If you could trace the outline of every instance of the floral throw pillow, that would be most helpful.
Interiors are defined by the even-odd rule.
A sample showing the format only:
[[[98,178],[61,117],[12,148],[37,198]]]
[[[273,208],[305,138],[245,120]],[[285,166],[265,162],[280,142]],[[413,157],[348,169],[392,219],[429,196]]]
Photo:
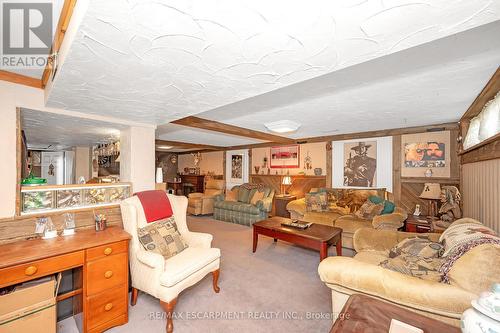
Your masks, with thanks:
[[[424,258],[407,254],[402,254],[402,255],[382,261],[379,266],[407,275],[430,281],[441,282],[442,278],[442,273],[438,272],[444,260],[443,258]]]
[[[329,212],[328,193],[326,192],[317,192],[315,193],[308,193],[305,195],[306,209],[307,212]]]
[[[372,220],[374,216],[380,215],[382,211],[384,208],[384,204],[382,203],[376,204],[368,200],[353,214],[357,217],[363,219]]]
[[[138,236],[140,242],[146,250],[158,253],[162,255],[166,259],[170,258],[181,252],[188,247],[187,243],[184,240],[177,229],[174,217],[160,220],[150,223],[146,226],[137,230]]]
[[[428,236],[424,235],[418,235],[420,236],[406,238],[400,242],[390,250],[389,255],[390,258],[394,258],[401,255],[407,255],[416,256],[427,259],[430,258],[437,258],[441,257],[444,252],[444,248],[442,244],[429,240]]]

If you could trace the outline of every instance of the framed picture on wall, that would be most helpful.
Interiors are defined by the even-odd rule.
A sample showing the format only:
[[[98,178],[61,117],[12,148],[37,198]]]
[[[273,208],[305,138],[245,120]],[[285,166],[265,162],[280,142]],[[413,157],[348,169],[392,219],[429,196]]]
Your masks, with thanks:
[[[242,182],[243,180],[243,155],[241,154],[234,154],[232,155],[231,156],[231,175],[230,177],[233,182]]]
[[[360,141],[356,142],[348,142],[344,143],[344,186],[355,187],[377,187],[377,181],[376,173],[377,167],[377,141]]]
[[[270,148],[270,168],[300,168],[300,145],[290,145],[288,146],[275,146]]]
[[[401,150],[402,154],[401,177],[450,177],[450,131],[440,131],[406,135],[402,135],[402,143]]]

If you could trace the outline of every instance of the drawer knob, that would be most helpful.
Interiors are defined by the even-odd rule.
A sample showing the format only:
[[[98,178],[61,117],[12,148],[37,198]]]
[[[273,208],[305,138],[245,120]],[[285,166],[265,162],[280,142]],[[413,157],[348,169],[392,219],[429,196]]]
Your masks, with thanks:
[[[109,311],[113,308],[113,304],[111,303],[107,303],[104,308],[105,311]]]
[[[108,247],[104,249],[104,253],[105,255],[109,255],[113,252],[112,248]]]
[[[105,278],[108,279],[112,277],[113,276],[113,272],[111,271],[106,271],[104,275]]]
[[[30,266],[25,269],[25,275],[26,275],[30,276],[35,274],[37,271],[38,270],[36,266]]]

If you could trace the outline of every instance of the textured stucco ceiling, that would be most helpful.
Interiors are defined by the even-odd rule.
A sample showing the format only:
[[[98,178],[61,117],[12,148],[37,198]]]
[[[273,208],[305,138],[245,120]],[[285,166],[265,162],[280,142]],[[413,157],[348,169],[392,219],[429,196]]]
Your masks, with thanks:
[[[265,131],[264,122],[282,119],[289,119],[303,124],[297,132],[287,136],[295,138],[300,138],[435,124],[458,121],[488,81],[500,64],[500,20],[465,32],[354,66],[303,82],[199,114],[199,117],[223,122],[256,130]],[[225,142],[230,145],[230,139]]]
[[[28,145],[42,146],[53,145],[52,149],[59,148],[64,148],[76,146],[89,146],[94,144],[107,142],[112,138],[119,138],[120,134],[120,130],[127,128],[127,126],[95,120],[75,117],[38,111],[29,109],[21,109],[21,124],[24,131]]]
[[[482,0],[342,0],[332,1],[196,0],[190,1],[112,0],[92,0],[64,64],[60,69],[48,98],[49,106],[96,114],[102,114],[147,123],[160,124],[192,114],[203,112],[358,64],[500,19],[500,1]],[[330,105],[318,102],[313,106],[325,115]],[[340,105],[358,102],[346,94]],[[407,102],[409,96],[422,92],[409,90],[400,100]],[[362,106],[374,103],[366,100]],[[294,98],[292,89],[288,97]],[[353,116],[351,123],[359,119]]]
[[[253,144],[257,143],[261,143],[264,141],[257,140],[219,133],[211,131],[199,129],[191,129],[188,127],[172,124],[159,125],[156,131],[156,135],[158,139],[164,140],[203,144],[218,146],[229,146]]]

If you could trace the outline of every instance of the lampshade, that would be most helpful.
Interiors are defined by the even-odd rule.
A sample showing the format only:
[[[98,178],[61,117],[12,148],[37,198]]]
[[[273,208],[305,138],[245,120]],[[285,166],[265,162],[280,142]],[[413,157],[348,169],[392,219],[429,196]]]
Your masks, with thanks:
[[[288,175],[286,176],[284,176],[282,180],[282,185],[292,185],[292,180],[290,176]]]
[[[435,200],[440,199],[441,190],[440,185],[439,183],[424,183],[424,188],[422,192],[419,197],[423,199],[431,199]]]

